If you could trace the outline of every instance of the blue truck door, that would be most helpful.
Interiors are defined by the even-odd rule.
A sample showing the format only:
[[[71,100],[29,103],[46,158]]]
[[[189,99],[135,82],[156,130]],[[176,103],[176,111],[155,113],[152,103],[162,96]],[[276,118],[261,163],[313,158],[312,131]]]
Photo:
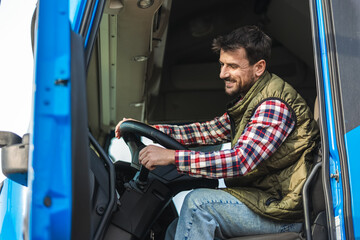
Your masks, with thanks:
[[[359,152],[358,140],[360,136],[360,113],[359,109],[360,99],[360,84],[358,78],[360,75],[360,70],[359,66],[360,62],[360,18],[358,14],[360,10],[360,3],[357,1],[348,1],[332,0],[327,2],[325,7],[329,9],[327,14],[332,18],[328,20],[329,26],[328,36],[331,47],[329,51],[330,59],[330,64],[334,104],[335,126],[338,139],[338,143],[341,171],[343,194],[342,198],[344,207],[343,211],[344,219],[344,226],[337,226],[336,232],[338,237],[344,231],[346,236],[340,239],[356,239],[360,238],[360,194],[357,188],[360,182],[360,175],[358,174],[360,153]]]
[[[56,1],[39,1],[37,17],[37,32],[35,38],[35,75],[32,132],[28,181],[29,190],[28,217],[28,231],[29,239],[91,239],[90,204],[88,148],[89,150],[86,103],[86,62],[95,37],[97,25],[100,20],[104,1],[78,0],[58,0]]]
[[[35,46],[35,77],[32,133],[32,155],[30,156],[29,183],[29,239],[70,239],[71,231],[72,194],[71,141],[71,80],[71,46],[70,41],[69,6],[67,0],[57,1],[39,1],[38,10],[37,32]]]
[[[333,239],[360,239],[360,211],[358,207],[360,203],[360,195],[356,188],[359,184],[360,176],[357,172],[359,165],[359,154],[357,141],[360,136],[360,113],[359,109],[360,97],[359,93],[360,85],[358,78],[360,71],[359,65],[360,47],[360,18],[357,14],[360,10],[360,4],[356,1],[324,0],[309,1],[314,10],[313,29],[315,60],[319,77],[318,86],[322,103],[320,105],[325,111],[322,121],[323,129],[323,136],[322,140],[324,163],[324,176],[325,188],[325,192],[327,192],[329,236]]]

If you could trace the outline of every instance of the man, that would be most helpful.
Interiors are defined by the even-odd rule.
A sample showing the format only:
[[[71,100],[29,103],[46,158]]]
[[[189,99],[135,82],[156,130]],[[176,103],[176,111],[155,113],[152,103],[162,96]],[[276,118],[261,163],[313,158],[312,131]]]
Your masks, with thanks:
[[[176,227],[175,239],[210,239],[219,238],[224,239],[239,236],[301,230],[303,217],[301,191],[312,165],[311,155],[319,136],[319,132],[310,110],[303,99],[292,87],[277,76],[266,71],[266,67],[271,51],[271,39],[255,26],[246,26],[235,30],[227,35],[216,38],[213,43],[213,50],[220,53],[219,61],[221,66],[220,77],[225,82],[225,92],[235,98],[224,115],[208,122],[191,124],[182,126],[161,125],[153,126],[171,136],[184,145],[200,145],[215,144],[231,141],[231,149],[206,153],[187,150],[171,150],[149,145],[140,152],[139,159],[142,165],[151,170],[160,165],[175,164],[179,172],[195,176],[213,178],[224,178],[228,188],[223,190],[197,189],[188,194],[184,201],[181,211]],[[120,138],[119,126],[124,120],[116,126],[116,137]],[[173,235],[170,227],[167,234],[169,238]]]

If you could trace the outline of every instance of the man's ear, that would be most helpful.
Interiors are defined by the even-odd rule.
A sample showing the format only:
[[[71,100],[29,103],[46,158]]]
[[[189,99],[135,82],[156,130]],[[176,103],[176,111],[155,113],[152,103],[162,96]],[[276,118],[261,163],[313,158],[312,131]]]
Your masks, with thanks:
[[[266,68],[266,61],[262,59],[263,60],[259,60],[256,64],[255,62],[254,70],[256,71],[254,71],[256,78],[259,78],[264,72]]]

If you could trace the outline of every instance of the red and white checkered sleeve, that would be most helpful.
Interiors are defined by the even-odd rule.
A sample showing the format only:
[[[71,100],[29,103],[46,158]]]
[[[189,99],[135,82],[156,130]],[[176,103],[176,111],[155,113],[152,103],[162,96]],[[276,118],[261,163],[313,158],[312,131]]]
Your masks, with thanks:
[[[229,141],[231,138],[230,131],[231,133],[230,125],[230,121],[227,112],[221,116],[209,121],[201,123],[195,123],[183,125],[154,125],[154,127],[172,137],[179,142],[184,145],[191,146],[204,145],[208,145],[217,144]]]
[[[186,173],[193,176],[212,178],[228,178],[246,174],[257,166],[261,162],[269,158],[280,146],[295,127],[295,116],[281,100],[267,100],[258,107],[246,127],[243,133],[233,148],[231,149],[212,152],[205,152],[181,150],[176,151],[175,161],[179,172]]]

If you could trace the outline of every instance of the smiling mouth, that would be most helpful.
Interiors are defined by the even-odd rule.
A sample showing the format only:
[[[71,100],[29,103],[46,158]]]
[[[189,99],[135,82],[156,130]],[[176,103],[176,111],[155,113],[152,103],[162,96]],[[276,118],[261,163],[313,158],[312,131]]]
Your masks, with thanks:
[[[228,78],[224,78],[226,79],[222,79],[225,83],[228,82],[232,82],[232,80]]]
[[[224,82],[226,87],[234,85],[235,81],[228,79],[224,79]]]

